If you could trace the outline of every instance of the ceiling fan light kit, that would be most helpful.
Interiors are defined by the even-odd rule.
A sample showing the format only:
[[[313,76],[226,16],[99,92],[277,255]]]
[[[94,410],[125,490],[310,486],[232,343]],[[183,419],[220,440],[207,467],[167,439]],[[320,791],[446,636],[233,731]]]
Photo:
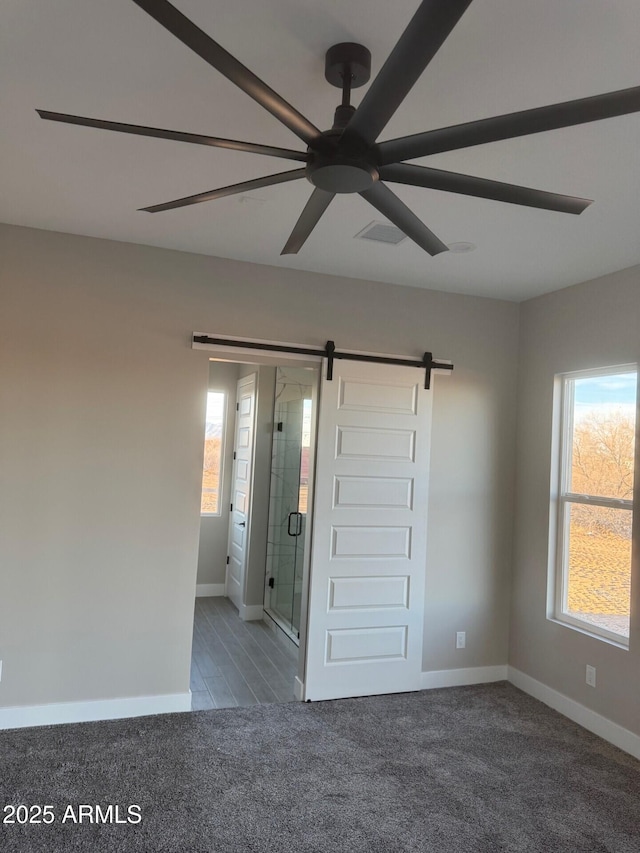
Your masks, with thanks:
[[[325,56],[325,79],[342,91],[342,101],[336,108],[332,128],[323,132],[166,0],[131,0],[155,20],[286,126],[307,146],[305,151],[41,110],[36,112],[44,119],[100,129],[216,147],[290,160],[305,166],[140,209],[156,213],[305,178],[315,187],[280,254],[297,254],[336,195],[358,193],[397,228],[432,256],[450,250],[457,244],[445,245],[392,191],[386,183],[398,183],[564,213],[580,214],[593,202],[584,199],[417,165],[406,161],[439,153],[614,117],[640,111],[640,86],[378,142],[378,137],[469,6],[472,0],[423,0],[357,108],[351,104],[352,90],[370,82],[371,54],[365,46],[347,41],[330,47]]]

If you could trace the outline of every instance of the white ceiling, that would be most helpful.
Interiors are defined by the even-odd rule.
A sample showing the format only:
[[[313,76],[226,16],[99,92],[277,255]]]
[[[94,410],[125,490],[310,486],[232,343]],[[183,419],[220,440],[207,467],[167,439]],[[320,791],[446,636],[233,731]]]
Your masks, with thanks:
[[[450,291],[519,300],[640,263],[640,114],[525,137],[424,158],[422,164],[596,200],[580,217],[393,184],[392,188],[444,242],[470,241],[478,247],[470,254],[443,253],[433,259],[407,239],[396,248],[353,239],[367,224],[382,217],[358,196],[337,196],[298,256],[279,254],[312,189],[304,180],[154,215],[137,208],[300,166],[267,157],[41,121],[34,108],[227,137],[304,150],[300,140],[128,0],[5,0],[0,6],[0,221],[287,267]],[[383,139],[640,85],[640,3],[636,0],[475,0],[379,138]],[[173,0],[176,6],[323,130],[329,127],[341,94],[324,81],[324,53],[334,42],[359,41],[371,49],[375,75],[417,8],[418,0]]]

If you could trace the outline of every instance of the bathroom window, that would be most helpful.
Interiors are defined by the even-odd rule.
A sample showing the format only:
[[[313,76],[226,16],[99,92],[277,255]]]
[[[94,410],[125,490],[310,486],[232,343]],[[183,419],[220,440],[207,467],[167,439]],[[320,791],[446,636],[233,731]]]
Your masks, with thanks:
[[[298,499],[298,511],[305,514],[307,513],[308,503],[308,491],[309,481],[310,459],[311,422],[312,404],[312,399],[303,399],[303,405],[301,450],[301,464]]]
[[[572,626],[627,646],[629,633],[637,372],[634,366],[564,374],[559,377],[561,396],[561,410],[559,443],[558,514],[554,618]]]
[[[221,500],[224,434],[226,399],[225,393],[217,391],[208,391],[207,401],[204,450],[204,457],[201,506],[201,515],[221,515]]]

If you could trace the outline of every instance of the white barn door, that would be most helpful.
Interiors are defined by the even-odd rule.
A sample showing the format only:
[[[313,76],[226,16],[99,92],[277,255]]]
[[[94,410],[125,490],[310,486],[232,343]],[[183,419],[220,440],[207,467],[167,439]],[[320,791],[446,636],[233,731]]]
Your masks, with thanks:
[[[426,537],[432,392],[424,389],[424,373],[416,368],[341,360],[334,363],[333,379],[328,382],[324,365],[318,428],[315,505],[309,593],[309,608],[304,699],[316,700],[417,690],[421,684],[426,558]]]

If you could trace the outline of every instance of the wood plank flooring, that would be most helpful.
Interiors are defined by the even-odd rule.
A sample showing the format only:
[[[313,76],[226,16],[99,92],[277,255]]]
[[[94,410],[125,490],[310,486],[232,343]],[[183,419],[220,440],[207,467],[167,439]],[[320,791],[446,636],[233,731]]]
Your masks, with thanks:
[[[236,609],[228,599],[219,597],[196,598],[191,671],[192,710],[207,710],[217,708],[294,701],[293,687],[298,665],[298,648],[283,635],[278,636],[262,622],[255,621],[245,622],[241,620]]]

